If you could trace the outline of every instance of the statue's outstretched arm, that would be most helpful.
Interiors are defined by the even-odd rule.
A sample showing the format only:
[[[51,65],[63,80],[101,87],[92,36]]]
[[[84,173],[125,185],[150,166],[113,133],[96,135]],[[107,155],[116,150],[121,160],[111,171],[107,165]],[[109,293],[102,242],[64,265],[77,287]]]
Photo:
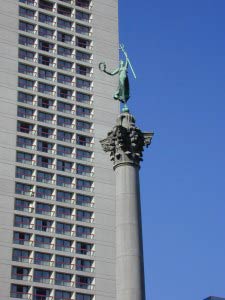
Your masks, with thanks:
[[[105,69],[104,72],[109,75],[113,76],[117,74],[118,74],[120,69],[118,67],[117,69],[111,72],[110,72]]]

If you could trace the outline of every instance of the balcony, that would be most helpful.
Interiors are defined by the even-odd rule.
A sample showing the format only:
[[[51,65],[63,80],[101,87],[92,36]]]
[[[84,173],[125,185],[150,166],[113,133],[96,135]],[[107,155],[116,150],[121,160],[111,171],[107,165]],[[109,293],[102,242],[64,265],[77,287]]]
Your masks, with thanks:
[[[36,6],[35,0],[19,0],[19,2],[24,4],[32,6]]]
[[[12,274],[11,278],[17,280],[27,281],[31,281],[32,280],[32,276],[31,275],[27,275],[18,273],[12,273]]]
[[[91,9],[92,8],[91,1],[89,0],[76,0],[76,6],[78,6],[85,9]]]
[[[11,298],[24,299],[31,300],[32,298],[32,294],[24,292],[16,292],[12,291],[10,292],[10,296]]]

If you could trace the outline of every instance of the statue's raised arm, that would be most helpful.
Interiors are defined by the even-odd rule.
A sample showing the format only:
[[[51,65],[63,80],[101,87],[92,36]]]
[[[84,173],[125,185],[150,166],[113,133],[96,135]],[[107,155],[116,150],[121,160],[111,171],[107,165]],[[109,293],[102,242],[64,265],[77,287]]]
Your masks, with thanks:
[[[126,51],[125,50],[123,45],[120,45],[120,49],[123,52],[126,59],[125,61],[121,60],[118,68],[111,72],[108,71],[105,62],[101,62],[99,65],[99,69],[103,72],[111,76],[113,76],[117,74],[119,74],[119,81],[118,88],[115,94],[114,95],[114,99],[124,103],[125,106],[123,110],[128,111],[127,105],[126,104],[130,97],[130,91],[128,73],[128,69],[129,65],[130,67],[135,78],[136,78],[136,76],[133,69],[129,59]]]

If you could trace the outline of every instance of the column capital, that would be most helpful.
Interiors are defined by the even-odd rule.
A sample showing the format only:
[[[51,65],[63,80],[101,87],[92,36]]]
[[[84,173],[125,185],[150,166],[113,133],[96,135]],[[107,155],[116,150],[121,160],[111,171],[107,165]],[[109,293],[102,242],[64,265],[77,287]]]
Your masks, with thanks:
[[[152,138],[154,133],[150,132],[142,132],[135,124],[135,119],[131,114],[127,113],[123,113],[118,116],[116,124],[112,130],[108,133],[106,138],[100,141],[104,151],[110,153],[110,158],[114,164],[114,168],[122,164],[130,164],[139,166],[140,162],[142,158],[143,151],[145,146],[148,147],[151,143]]]

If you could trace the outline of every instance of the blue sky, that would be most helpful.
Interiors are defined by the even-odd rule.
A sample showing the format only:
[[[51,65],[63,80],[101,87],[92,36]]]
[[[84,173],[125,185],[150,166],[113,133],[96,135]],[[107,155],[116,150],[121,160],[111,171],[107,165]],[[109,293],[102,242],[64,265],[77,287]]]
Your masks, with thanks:
[[[120,0],[120,38],[127,48],[138,77],[137,81],[131,80],[132,97],[129,104],[139,126],[144,130],[152,130],[156,133],[151,147],[145,151],[145,160],[141,170],[141,178],[146,279],[147,300],[202,300],[210,295],[225,296],[225,132],[225,0],[147,0],[139,2],[131,0]]]

